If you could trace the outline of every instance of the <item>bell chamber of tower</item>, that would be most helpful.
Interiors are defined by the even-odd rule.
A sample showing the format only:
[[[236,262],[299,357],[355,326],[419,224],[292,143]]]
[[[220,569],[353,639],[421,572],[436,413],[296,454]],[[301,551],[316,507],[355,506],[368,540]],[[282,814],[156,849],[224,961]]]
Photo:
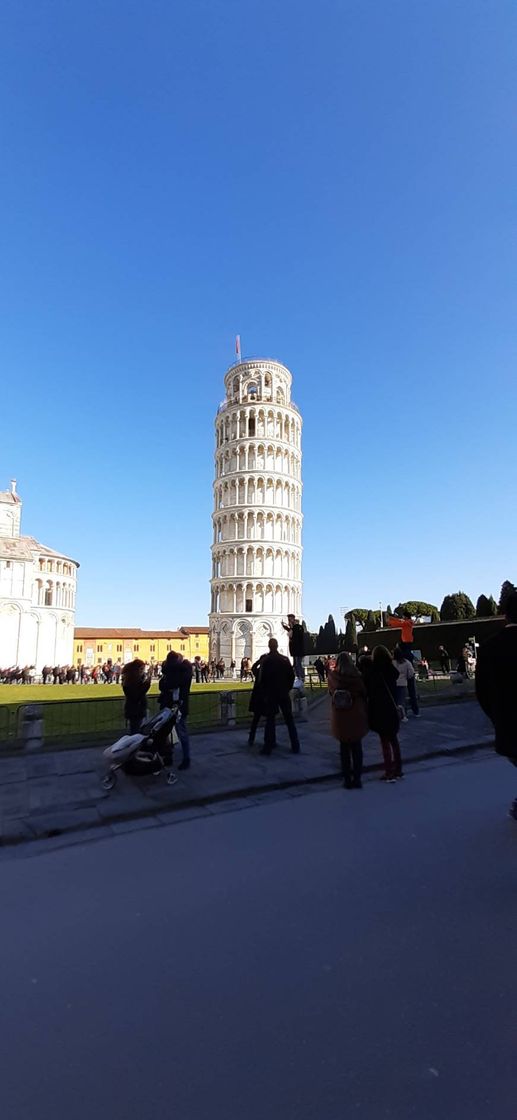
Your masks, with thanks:
[[[302,586],[301,574],[302,546],[301,415],[291,396],[292,375],[284,365],[274,360],[250,359],[232,365],[225,375],[225,399],[219,407],[215,421],[215,462],[210,629],[210,657],[217,659],[223,657],[228,667],[233,659],[239,664],[243,656],[255,659],[266,651],[269,638],[276,637],[282,652],[287,652],[287,635],[281,624],[289,612],[300,617]]]

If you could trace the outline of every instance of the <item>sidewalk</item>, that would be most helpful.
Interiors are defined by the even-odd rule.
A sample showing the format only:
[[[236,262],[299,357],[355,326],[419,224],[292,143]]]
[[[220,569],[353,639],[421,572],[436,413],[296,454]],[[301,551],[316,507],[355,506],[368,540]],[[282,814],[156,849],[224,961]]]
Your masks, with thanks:
[[[253,751],[246,747],[247,729],[239,728],[191,737],[192,769],[179,774],[176,786],[167,787],[164,775],[137,780],[119,773],[117,785],[111,793],[105,793],[100,786],[102,748],[96,747],[0,759],[0,843],[4,845],[95,828],[105,835],[135,827],[144,827],[211,812],[210,805],[231,808],[237,798],[255,799],[287,789],[294,793],[308,784],[337,780],[339,775],[339,753],[337,743],[329,736],[329,702],[326,696],[311,709],[308,722],[298,724],[303,753],[291,755],[284,726],[278,728],[278,751],[269,757],[260,756],[261,730]],[[420,719],[411,718],[401,729],[402,758],[408,762],[489,746],[493,738],[491,726],[474,701],[423,707]],[[365,770],[369,771],[381,768],[381,752],[377,736],[369,734],[364,742]]]

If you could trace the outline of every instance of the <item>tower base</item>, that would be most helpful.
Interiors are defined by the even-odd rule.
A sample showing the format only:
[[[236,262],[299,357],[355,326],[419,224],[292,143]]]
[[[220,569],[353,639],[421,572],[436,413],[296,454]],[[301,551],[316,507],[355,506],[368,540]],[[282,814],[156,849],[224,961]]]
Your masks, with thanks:
[[[211,614],[209,618],[210,644],[210,658],[217,660],[223,658],[227,667],[234,661],[239,665],[243,657],[250,658],[253,662],[264,653],[268,653],[268,642],[270,638],[276,638],[279,644],[279,651],[288,655],[288,635],[282,626],[283,615],[261,615],[257,617],[246,615]]]

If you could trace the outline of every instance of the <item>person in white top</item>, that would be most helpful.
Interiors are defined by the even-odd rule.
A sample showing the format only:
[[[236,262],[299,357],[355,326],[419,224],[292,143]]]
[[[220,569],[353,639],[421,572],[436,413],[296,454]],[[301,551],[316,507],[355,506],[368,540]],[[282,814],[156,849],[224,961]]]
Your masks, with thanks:
[[[394,665],[398,672],[398,678],[396,686],[397,690],[397,703],[401,711],[401,716],[402,722],[407,722],[406,705],[406,701],[408,694],[414,716],[419,716],[419,708],[416,693],[415,672],[413,666],[409,660],[405,658],[404,654],[400,647],[396,647],[394,651]]]

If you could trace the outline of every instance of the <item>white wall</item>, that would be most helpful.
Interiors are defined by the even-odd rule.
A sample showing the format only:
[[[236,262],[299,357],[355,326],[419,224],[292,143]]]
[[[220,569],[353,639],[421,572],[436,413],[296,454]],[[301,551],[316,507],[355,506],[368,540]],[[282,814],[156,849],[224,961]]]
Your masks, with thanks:
[[[58,611],[42,608],[34,608],[26,602],[12,603],[0,599],[0,667],[35,665],[39,672],[44,664],[59,665],[73,664],[73,652],[74,616],[73,611]]]

